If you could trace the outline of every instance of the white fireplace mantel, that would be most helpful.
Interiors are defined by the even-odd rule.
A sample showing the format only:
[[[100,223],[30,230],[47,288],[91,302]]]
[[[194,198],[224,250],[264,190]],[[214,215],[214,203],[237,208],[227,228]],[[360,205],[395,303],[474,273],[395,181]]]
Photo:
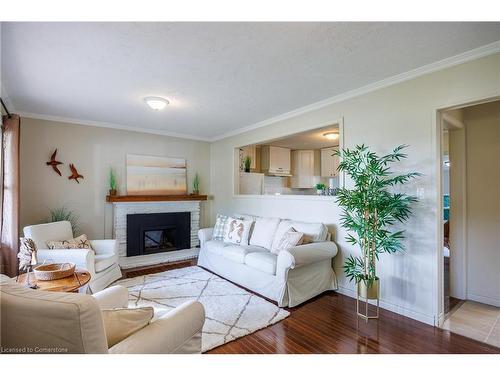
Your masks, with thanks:
[[[162,263],[179,261],[189,259],[196,258],[199,251],[197,247],[199,244],[198,234],[200,219],[200,208],[201,200],[181,200],[179,201],[145,201],[123,202],[113,202],[113,235],[117,242],[120,266],[125,269],[135,267],[151,265]],[[167,213],[170,212],[191,212],[191,248],[163,253],[145,255],[129,257],[126,256],[127,216],[129,214]]]

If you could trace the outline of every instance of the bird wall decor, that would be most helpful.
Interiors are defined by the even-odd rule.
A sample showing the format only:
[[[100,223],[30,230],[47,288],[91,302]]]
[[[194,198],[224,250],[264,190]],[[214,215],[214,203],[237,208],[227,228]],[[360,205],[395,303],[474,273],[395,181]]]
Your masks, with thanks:
[[[55,150],[51,156],[50,161],[46,162],[46,165],[51,166],[54,171],[60,176],[63,176],[58,168],[58,165],[64,164],[61,162],[56,160],[57,149],[55,149]]]
[[[79,174],[74,164],[70,164],[69,166],[72,173],[68,178],[69,180],[74,179],[78,184],[79,182],[79,180],[77,179],[82,178],[83,180],[84,176],[80,174]]]

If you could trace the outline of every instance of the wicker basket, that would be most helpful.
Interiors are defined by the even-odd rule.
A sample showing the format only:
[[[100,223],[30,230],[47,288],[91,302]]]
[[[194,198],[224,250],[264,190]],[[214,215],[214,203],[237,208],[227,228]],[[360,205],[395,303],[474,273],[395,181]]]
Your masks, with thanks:
[[[75,268],[75,263],[55,263],[53,264],[41,265],[34,268],[35,278],[42,281],[55,280],[63,278],[68,277],[74,274]]]

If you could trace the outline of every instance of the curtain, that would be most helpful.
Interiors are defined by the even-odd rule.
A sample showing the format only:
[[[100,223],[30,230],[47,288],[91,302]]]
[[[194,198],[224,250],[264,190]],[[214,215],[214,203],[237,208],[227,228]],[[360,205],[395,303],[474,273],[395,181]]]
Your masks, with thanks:
[[[1,152],[0,189],[1,198],[0,201],[1,208],[0,225],[0,264],[1,268],[0,272],[12,277],[18,275],[17,256],[19,245],[19,163],[20,129],[20,119],[18,115],[2,116],[3,123],[2,126]]]

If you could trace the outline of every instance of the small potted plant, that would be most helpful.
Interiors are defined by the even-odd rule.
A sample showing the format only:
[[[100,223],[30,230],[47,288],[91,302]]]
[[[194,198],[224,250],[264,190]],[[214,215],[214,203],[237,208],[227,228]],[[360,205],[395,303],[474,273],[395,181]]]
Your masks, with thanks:
[[[195,195],[199,195],[199,187],[200,181],[198,173],[196,173],[193,180],[193,194]]]
[[[117,195],[117,185],[116,174],[113,168],[110,168],[109,177],[109,195],[111,196],[113,196]]]
[[[244,171],[247,173],[249,173],[251,168],[251,162],[252,160],[250,156],[246,156],[244,160]]]
[[[323,195],[326,188],[326,185],[323,183],[317,183],[315,186],[316,191],[318,195]]]

